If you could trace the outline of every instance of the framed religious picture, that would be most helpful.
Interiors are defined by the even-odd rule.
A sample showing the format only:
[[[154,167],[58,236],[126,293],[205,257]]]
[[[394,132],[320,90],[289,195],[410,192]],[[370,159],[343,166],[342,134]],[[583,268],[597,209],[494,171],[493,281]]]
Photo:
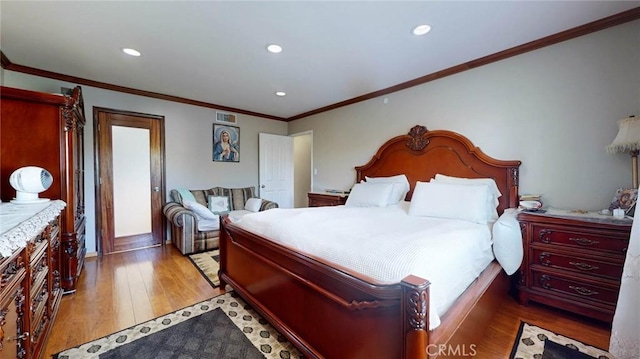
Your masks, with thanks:
[[[623,209],[625,212],[625,214],[630,214],[636,203],[638,196],[638,189],[628,188],[618,188],[615,193],[612,201],[609,207],[609,210],[612,211],[617,208]]]
[[[213,162],[240,162],[240,128],[233,126],[214,124],[213,127]]]

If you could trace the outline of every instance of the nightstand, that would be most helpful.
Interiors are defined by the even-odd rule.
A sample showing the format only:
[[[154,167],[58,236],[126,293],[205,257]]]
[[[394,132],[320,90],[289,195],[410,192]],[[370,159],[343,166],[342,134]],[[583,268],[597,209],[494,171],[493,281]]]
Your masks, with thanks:
[[[518,286],[520,303],[525,305],[531,300],[607,322],[611,322],[616,307],[622,272],[632,224],[632,220],[616,220],[612,218],[594,218],[563,216],[523,212],[518,215],[524,242],[524,258],[521,266]]]
[[[344,205],[346,202],[348,195],[344,194],[337,194],[322,192],[308,192],[308,206],[311,207],[329,206]]]

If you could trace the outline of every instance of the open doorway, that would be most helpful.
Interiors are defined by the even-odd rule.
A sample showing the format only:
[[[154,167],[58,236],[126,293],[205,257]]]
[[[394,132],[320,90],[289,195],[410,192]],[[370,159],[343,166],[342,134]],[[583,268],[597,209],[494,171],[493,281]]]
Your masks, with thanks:
[[[313,187],[313,175],[312,171],[313,165],[313,131],[306,131],[301,133],[290,135],[293,137],[294,167],[294,208],[308,207],[308,199],[307,194]]]

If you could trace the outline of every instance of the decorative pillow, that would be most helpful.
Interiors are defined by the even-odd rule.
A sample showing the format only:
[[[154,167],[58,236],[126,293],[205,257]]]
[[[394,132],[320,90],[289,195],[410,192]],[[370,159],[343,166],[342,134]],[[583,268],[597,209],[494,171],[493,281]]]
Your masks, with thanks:
[[[448,176],[440,174],[436,174],[434,180],[438,182],[455,184],[472,185],[485,185],[489,186],[491,196],[488,198],[487,207],[491,214],[490,221],[497,221],[499,214],[498,216],[497,208],[499,204],[498,198],[502,195],[498,188],[494,180],[490,178],[465,178]]]
[[[178,193],[180,198],[183,205],[184,207],[184,201],[186,200],[194,202],[197,202],[193,194],[187,189],[181,188],[177,188],[176,190]]]
[[[389,183],[369,183],[365,182],[363,183],[358,183],[353,186],[345,204],[345,206],[356,207],[385,207],[394,202],[390,201],[394,188],[395,184]]]
[[[476,223],[487,224],[492,214],[487,212],[487,197],[489,197],[488,187],[483,185],[472,186],[435,182],[422,182],[418,181],[414,190],[409,210],[409,215],[465,220]]]
[[[258,212],[260,209],[262,203],[262,199],[258,198],[249,198],[245,204],[244,209],[253,212]]]
[[[402,174],[394,176],[386,177],[365,177],[367,183],[392,183],[397,184],[394,189],[394,192],[391,200],[392,204],[402,201],[406,198],[406,196],[410,189],[410,185],[406,175]]]
[[[210,220],[217,220],[219,216],[215,214],[206,207],[194,201],[183,199],[183,206],[188,209],[193,211],[199,218]]]
[[[229,212],[230,208],[229,202],[229,198],[225,196],[217,196],[210,195],[208,198],[208,204],[209,210],[215,214],[220,214],[224,213]]]
[[[507,209],[493,225],[493,251],[497,260],[508,275],[515,273],[521,265],[523,258],[523,249],[522,234],[518,220],[516,219],[517,211],[514,209]]]
[[[247,199],[250,198],[256,197],[255,190],[255,186],[250,186],[252,187],[235,188],[215,187],[211,189],[209,195],[218,196],[225,196],[229,198],[229,209],[230,211],[243,209]]]

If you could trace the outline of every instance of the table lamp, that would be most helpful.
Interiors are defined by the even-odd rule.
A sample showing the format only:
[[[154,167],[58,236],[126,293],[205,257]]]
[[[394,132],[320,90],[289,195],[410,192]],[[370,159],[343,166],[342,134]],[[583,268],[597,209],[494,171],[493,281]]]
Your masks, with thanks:
[[[607,153],[616,153],[629,152],[632,160],[632,178],[633,188],[638,188],[638,155],[640,151],[640,117],[632,116],[624,119],[618,120],[618,133],[612,143],[606,147]]]
[[[10,176],[9,181],[11,185],[16,191],[16,197],[10,202],[18,204],[26,204],[39,203],[49,201],[49,199],[39,198],[38,194],[48,189],[53,184],[53,176],[45,169],[34,166],[28,166],[26,167],[22,167],[14,171]]]

